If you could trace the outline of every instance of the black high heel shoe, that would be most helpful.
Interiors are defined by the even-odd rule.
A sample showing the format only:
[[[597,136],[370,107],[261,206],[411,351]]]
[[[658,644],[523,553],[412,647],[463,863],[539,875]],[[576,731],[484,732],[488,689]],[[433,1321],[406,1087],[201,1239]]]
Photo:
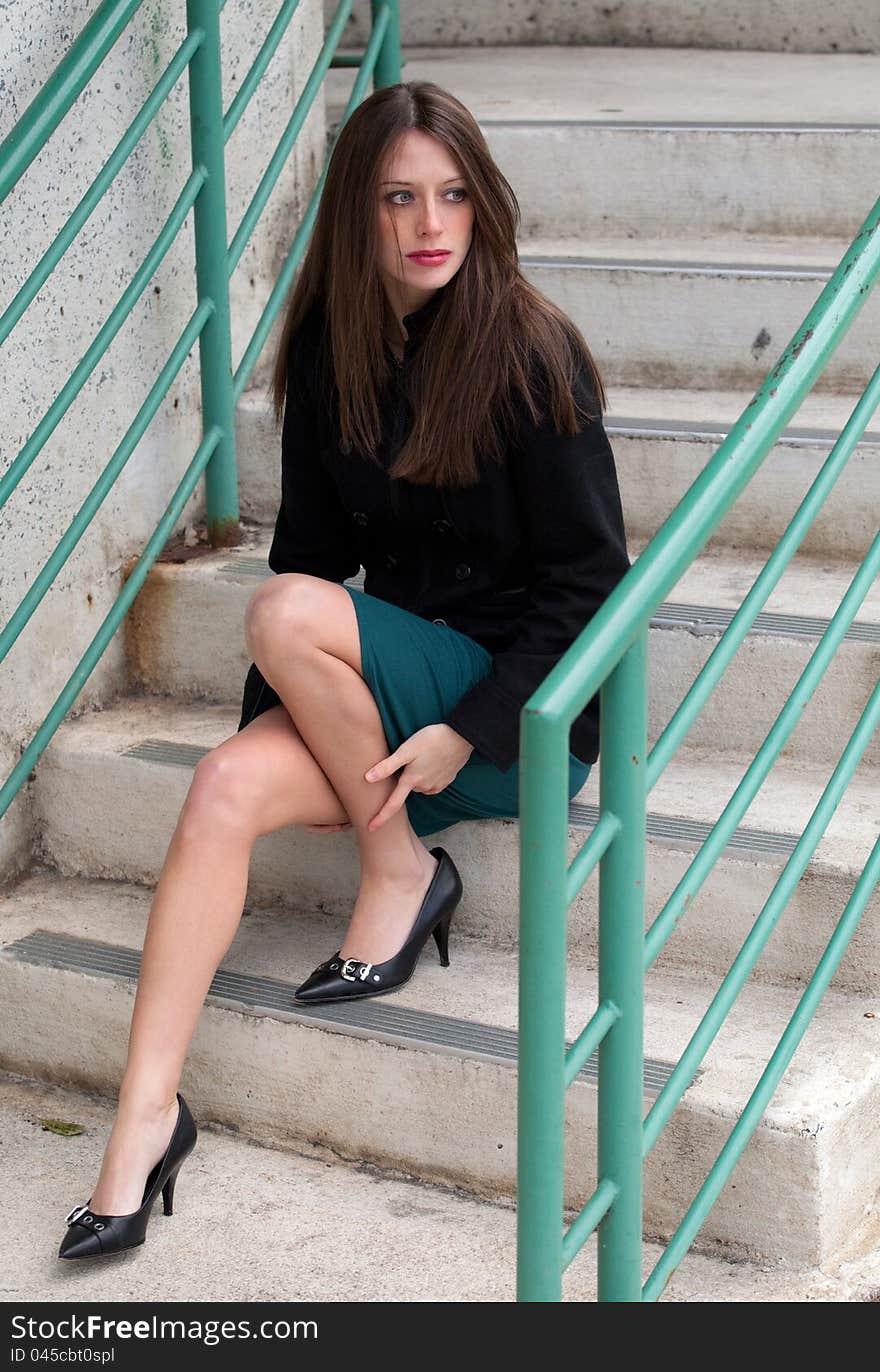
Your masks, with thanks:
[[[179,1105],[178,1118],[166,1151],[147,1177],[142,1203],[137,1211],[120,1216],[96,1214],[87,1205],[75,1206],[66,1217],[68,1229],[60,1245],[58,1256],[65,1259],[97,1257],[119,1252],[143,1244],[153,1204],[161,1189],[165,1215],[171,1215],[177,1174],[182,1163],[195,1146],[198,1130],[184,1098],[177,1092]]]
[[[448,947],[449,928],[454,910],[461,898],[463,888],[459,874],[452,860],[441,846],[430,850],[438,864],[406,942],[394,956],[380,964],[365,963],[351,958],[343,959],[339,951],[330,959],[320,965],[294,992],[296,1002],[308,1004],[353,999],[386,994],[399,988],[411,978],[425,942],[433,934],[443,966],[449,966]]]

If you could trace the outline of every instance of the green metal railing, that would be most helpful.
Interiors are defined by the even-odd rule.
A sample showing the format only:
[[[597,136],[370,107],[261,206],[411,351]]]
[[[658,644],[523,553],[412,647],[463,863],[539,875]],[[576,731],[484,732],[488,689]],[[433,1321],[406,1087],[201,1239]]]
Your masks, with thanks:
[[[371,33],[363,54],[337,54],[354,0],[340,0],[317,59],[232,240],[227,242],[225,147],[253,95],[296,10],[299,0],[285,0],[229,109],[223,114],[219,14],[226,0],[186,0],[187,37],[82,198],[0,318],[0,340],[3,344],[94,210],[183,73],[188,71],[192,169],[176,201],[130,281],[36,428],[0,480],[0,507],[8,500],[98,365],[193,210],[196,270],[196,306],[138,412],[86,498],[0,634],[0,664],[4,660],[115,483],[198,339],[202,406],[202,439],[124,586],[30,743],[0,790],[0,818],[4,814],[96,666],[179,520],[183,508],[204,472],[209,540],[215,548],[240,541],[234,412],[289,289],[308,242],[326,175],[326,163],[271,294],[233,375],[232,369],[229,283],[330,66],[359,67],[339,128],[367,95],[370,80],[376,88],[400,81],[399,0],[371,0]],[[106,57],[144,0],[104,0],[0,147],[0,204],[5,201]]]
[[[840,343],[880,273],[880,205],[878,200],[809,314],[713,458],[567,653],[528,701],[521,716],[518,1178],[518,1299],[528,1301],[559,1301],[563,1273],[597,1227],[599,1301],[656,1301],[693,1241],[758,1123],[849,943],[880,876],[880,840],[875,844],[802,998],[724,1147],[644,1286],[642,1280],[642,1165],[695,1075],[807,866],[880,720],[880,682],[874,689],[805,829],[735,960],[662,1091],[643,1121],[644,976],[695,898],[788,739],[880,569],[880,530],[789,698],[690,867],[645,935],[646,801],[823,506],[880,401],[880,366],[874,374],[809,491],[736,614],[650,753],[647,749],[647,638],[650,619],[748,484]],[[563,1221],[565,1091],[594,1050],[599,1049],[598,1186],[567,1230]],[[567,911],[599,862],[599,1007],[575,1042],[566,1049],[565,1019]],[[597,690],[601,695],[600,819],[568,865],[568,755],[571,724]]]

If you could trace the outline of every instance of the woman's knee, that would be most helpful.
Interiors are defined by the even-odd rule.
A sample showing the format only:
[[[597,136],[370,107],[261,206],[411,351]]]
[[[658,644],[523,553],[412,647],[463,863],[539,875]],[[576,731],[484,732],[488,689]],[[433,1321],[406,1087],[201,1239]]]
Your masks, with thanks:
[[[245,640],[251,657],[259,666],[269,661],[274,653],[283,645],[286,655],[300,643],[307,641],[307,630],[318,612],[319,591],[316,578],[297,573],[277,574],[265,582],[252,594],[245,609],[244,624]]]
[[[260,807],[263,789],[255,762],[244,748],[228,748],[224,742],[206,753],[195,766],[193,778],[183,809],[179,827],[193,836],[209,831],[215,835],[218,830],[237,831],[246,834],[252,830]]]

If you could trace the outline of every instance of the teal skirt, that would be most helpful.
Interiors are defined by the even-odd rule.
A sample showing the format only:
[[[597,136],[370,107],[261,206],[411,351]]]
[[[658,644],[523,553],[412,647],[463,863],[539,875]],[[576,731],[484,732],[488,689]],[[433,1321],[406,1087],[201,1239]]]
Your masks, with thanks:
[[[475,683],[491,672],[492,655],[471,637],[441,622],[429,620],[347,585],[358,619],[363,675],[375,699],[391,754],[417,730],[442,720]],[[412,828],[419,837],[433,834],[463,820],[483,818],[517,818],[519,811],[519,762],[502,771],[475,750],[450,784],[435,796],[410,791],[405,803]],[[584,786],[592,767],[569,753],[569,799]]]

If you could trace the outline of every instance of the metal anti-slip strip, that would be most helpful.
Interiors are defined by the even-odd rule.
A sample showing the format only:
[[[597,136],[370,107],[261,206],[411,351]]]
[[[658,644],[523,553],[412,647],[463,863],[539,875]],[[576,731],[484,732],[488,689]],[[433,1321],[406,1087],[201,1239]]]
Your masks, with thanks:
[[[651,624],[658,627],[673,625],[711,632],[728,627],[737,609],[669,602],[664,602],[657,609],[651,619]],[[749,632],[805,637],[821,637],[831,622],[825,618],[766,612],[761,612],[757,616]],[[267,565],[264,559],[243,557],[222,564],[220,570],[247,577],[264,577],[268,575]],[[880,624],[868,622],[854,622],[844,635],[845,639],[880,644]],[[357,575],[343,584],[362,589],[365,574],[362,568]]]
[[[208,750],[206,747],[157,739],[146,739],[124,751],[122,755],[160,764],[193,767]],[[712,823],[659,814],[649,813],[647,820],[648,837],[664,839],[688,845],[700,845],[708,836],[712,828]],[[799,839],[800,835],[739,827],[725,846],[732,849],[781,854],[791,854]],[[597,806],[572,801],[569,806],[569,825],[574,828],[593,828],[598,821],[599,811]]]
[[[220,968],[214,976],[207,997],[210,1002],[225,1004],[237,1009],[400,1046],[429,1047],[435,1051],[494,1061],[504,1065],[517,1063],[517,1035],[515,1031],[393,1004],[385,997],[335,1005],[297,1006],[293,998],[294,985],[278,979],[240,973]],[[138,950],[38,929],[6,946],[1,955],[37,965],[126,980],[138,980],[141,956]],[[671,1074],[673,1065],[647,1058],[644,1064],[644,1094],[657,1095]],[[594,1083],[598,1080],[598,1058],[595,1052],[578,1074],[577,1079]]]

